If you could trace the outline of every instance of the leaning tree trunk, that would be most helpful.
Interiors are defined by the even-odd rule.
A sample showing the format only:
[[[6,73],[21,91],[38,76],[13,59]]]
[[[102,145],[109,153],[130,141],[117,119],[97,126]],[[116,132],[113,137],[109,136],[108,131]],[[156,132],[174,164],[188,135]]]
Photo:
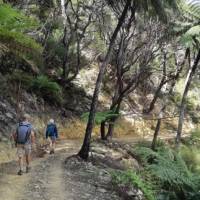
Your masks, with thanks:
[[[81,158],[85,160],[88,158],[90,146],[90,141],[93,127],[94,123],[95,114],[97,105],[98,99],[99,94],[102,81],[105,69],[108,64],[110,60],[112,50],[119,31],[126,17],[129,7],[131,3],[131,0],[127,0],[127,1],[121,16],[120,17],[116,28],[112,36],[108,51],[107,52],[105,59],[100,68],[94,92],[90,110],[88,121],[83,144],[78,154]]]
[[[148,110],[148,112],[151,112],[153,109],[156,101],[159,96],[160,93],[162,88],[166,82],[166,53],[164,53],[164,59],[163,70],[163,74],[162,79],[156,91],[153,99]],[[152,150],[155,150],[156,146],[157,140],[159,133],[161,125],[163,114],[165,110],[166,106],[166,100],[165,98],[164,103],[163,108],[162,106],[159,116],[159,120],[158,118],[157,123],[153,138],[152,144],[151,146]]]
[[[160,94],[163,87],[166,83],[166,75],[167,77],[166,72],[167,74],[166,69],[166,64],[167,56],[165,52],[164,54],[163,63],[164,61],[163,68],[163,72],[161,81],[157,89],[156,90],[156,91],[152,100],[149,107],[145,112],[146,113],[150,113],[154,108],[156,102],[159,97]]]
[[[154,150],[155,150],[158,136],[159,134],[160,129],[163,115],[164,110],[165,112],[166,105],[164,105],[161,110],[159,117],[159,120],[158,118],[157,123],[153,138],[152,144],[151,145],[151,149]]]
[[[176,138],[176,144],[177,148],[179,146],[181,137],[183,124],[184,120],[184,115],[186,104],[186,98],[189,90],[190,84],[191,86],[192,79],[195,73],[198,66],[198,65],[200,58],[200,48],[196,57],[193,65],[191,69],[188,74],[188,76],[185,83],[185,87],[182,97],[180,108],[179,118],[178,125],[177,133]]]

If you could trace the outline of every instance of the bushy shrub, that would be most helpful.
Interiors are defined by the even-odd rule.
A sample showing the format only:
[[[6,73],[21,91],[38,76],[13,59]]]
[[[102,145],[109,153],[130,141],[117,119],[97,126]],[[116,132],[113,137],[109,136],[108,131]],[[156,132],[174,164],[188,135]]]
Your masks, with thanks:
[[[200,147],[200,129],[195,129],[191,134],[190,140],[190,144],[192,145],[196,145],[194,146]]]
[[[47,102],[57,104],[61,104],[63,100],[62,95],[62,90],[60,86],[55,82],[50,80],[47,76],[44,76],[42,75],[35,78],[35,77],[27,73],[20,71],[16,71],[11,74],[6,76],[6,79],[11,83],[15,85],[20,86],[20,88],[24,89],[29,92],[33,92],[39,96],[45,99]]]
[[[52,81],[47,78],[49,77],[43,76],[38,76],[37,78],[32,81],[31,89],[37,94],[41,96],[47,101],[51,103],[60,104],[62,103],[62,92],[61,88],[57,83]]]
[[[200,152],[199,148],[198,148],[195,146],[189,146],[189,147],[185,145],[182,145],[180,149],[180,154],[186,163],[189,169],[193,172],[198,172],[196,173],[200,172]]]
[[[14,84],[15,84],[21,85],[22,88],[28,90],[31,88],[32,83],[34,79],[35,78],[31,75],[23,72],[17,71],[15,71],[15,72],[7,76],[8,81]]]
[[[136,174],[136,172],[132,171],[127,171],[125,172],[116,172],[112,174],[112,179],[114,184],[118,185],[122,185],[126,187],[131,187],[139,189],[143,192],[144,195],[147,200],[155,200],[153,189],[151,187],[148,183],[144,182],[140,176],[141,175]]]

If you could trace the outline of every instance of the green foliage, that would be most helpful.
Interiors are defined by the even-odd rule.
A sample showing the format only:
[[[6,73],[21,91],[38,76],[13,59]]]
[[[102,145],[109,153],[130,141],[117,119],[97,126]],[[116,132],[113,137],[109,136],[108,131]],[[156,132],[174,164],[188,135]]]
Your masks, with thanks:
[[[33,92],[39,96],[45,99],[47,102],[55,104],[62,104],[63,100],[62,95],[62,90],[60,86],[55,82],[48,79],[50,78],[47,77],[42,75],[37,77],[35,77],[27,73],[20,71],[16,71],[6,76],[7,81],[12,84],[23,89],[24,89],[29,92]]]
[[[35,79],[34,79],[32,83],[31,88],[35,93],[41,96],[46,100],[49,102],[59,104],[61,104],[63,99],[62,98],[62,92],[61,88],[57,83],[52,81],[48,79],[48,77],[42,75],[40,76],[39,76]]]
[[[187,18],[191,20],[200,20],[200,5],[198,1],[191,1],[183,0],[179,0],[179,9],[182,11],[182,15],[183,14],[185,18]]]
[[[114,118],[118,117],[120,115],[117,113],[114,112],[116,111],[108,110],[110,111],[98,112],[95,114],[95,124],[101,124],[101,122],[105,121],[109,121]],[[87,113],[85,113],[81,116],[82,120],[86,121],[88,119],[89,115],[88,111]]]
[[[196,146],[199,147],[200,147],[200,129],[196,128],[198,129],[196,129],[191,133],[191,137],[190,140],[192,143],[191,144]]]
[[[101,53],[104,52],[105,54],[106,50],[106,45],[102,38],[101,37],[100,33],[96,32],[95,32],[93,36],[94,37],[94,41],[95,42],[91,43],[90,47],[91,45],[91,48],[95,49],[98,53],[101,52]]]
[[[7,4],[0,4],[0,46],[3,45],[8,49],[5,49],[11,51],[14,53],[20,55],[39,55],[37,54],[41,52],[41,46],[35,42],[36,41],[24,33],[30,31],[38,27],[38,24],[36,20],[30,17],[28,17],[23,14],[17,10],[12,8]]]
[[[27,30],[28,30],[39,27],[38,26],[38,24],[35,19],[28,17],[24,15],[19,11],[15,9],[11,8],[11,6],[7,4],[0,4],[0,22],[1,28],[3,28],[11,31],[13,30],[21,32]]]
[[[167,200],[166,193],[169,199],[198,199],[198,193],[200,185],[199,186],[200,177],[189,170],[184,160],[181,156],[182,155],[177,153],[171,149],[167,147],[163,147],[159,148],[157,152],[152,151],[150,148],[142,147],[137,147],[133,152],[141,159],[146,171],[150,173],[155,180],[159,183],[160,191],[158,191],[158,195],[159,199],[163,199],[163,195]]]
[[[188,96],[185,103],[186,109],[192,120],[192,122],[197,124],[199,121],[199,117],[198,112],[194,112],[196,109],[198,105],[198,98],[199,100],[198,96],[195,96],[196,94],[192,95],[188,95]],[[179,106],[181,103],[182,98],[180,89],[178,89],[179,91],[175,93],[174,94],[174,95],[170,97],[172,101],[175,105]]]
[[[190,147],[190,146],[199,148],[200,146],[200,130],[199,128],[195,128],[197,129],[194,129],[191,133],[190,137],[185,139],[184,142],[184,144]]]
[[[197,42],[199,45],[200,41],[200,25],[195,25],[197,26],[194,26],[188,29],[182,37],[181,39],[182,45],[183,43],[186,47],[190,48],[197,45]]]
[[[119,185],[124,185],[126,187],[132,186],[133,187],[140,189],[143,193],[146,199],[149,200],[155,200],[154,194],[153,190],[150,185],[149,185],[145,182],[144,182],[140,176],[141,175],[136,174],[136,172],[132,171],[128,171],[124,172],[116,172],[112,174],[112,179],[114,184]]]
[[[197,147],[193,146],[189,146],[189,147],[185,145],[182,145],[180,149],[180,154],[181,156],[184,160],[188,167],[192,172],[196,172],[199,173],[200,171],[200,151]]]
[[[184,45],[188,48],[194,47],[198,49],[200,44],[200,28],[199,24],[200,16],[200,4],[196,1],[190,1],[180,0],[179,3],[179,8],[181,12],[183,19],[183,21],[181,22],[177,22],[175,27],[176,31],[180,34],[181,33],[180,41],[181,41],[183,45]]]
[[[31,75],[20,71],[16,71],[11,74],[7,76],[8,81],[14,84],[21,85],[19,86],[25,89],[28,90],[31,88],[33,80],[34,80],[34,77]]]

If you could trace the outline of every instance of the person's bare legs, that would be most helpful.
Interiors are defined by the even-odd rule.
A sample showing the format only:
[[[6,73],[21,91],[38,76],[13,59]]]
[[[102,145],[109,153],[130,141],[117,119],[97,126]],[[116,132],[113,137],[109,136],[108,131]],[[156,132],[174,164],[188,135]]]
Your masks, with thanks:
[[[23,163],[24,155],[25,151],[24,153],[24,148],[20,146],[17,146],[17,150],[18,162],[19,168],[18,175],[22,175],[23,173]]]
[[[30,170],[30,164],[31,158],[30,154],[28,154],[25,156],[26,160],[26,172],[27,174]]]
[[[31,145],[27,145],[25,148],[25,153],[26,167],[26,172],[27,174],[30,170],[31,155]]]
[[[55,140],[52,140],[52,148],[53,154],[55,152],[55,148],[56,142]]]
[[[18,159],[19,166],[19,170],[18,175],[22,175],[23,167],[23,156],[19,156]]]
[[[55,151],[55,144],[56,142],[54,138],[51,138],[50,141],[50,154],[53,154]]]
[[[52,138],[51,140],[49,137],[49,146],[50,154],[51,154],[53,146]]]
[[[26,166],[29,166],[31,158],[30,159],[30,154],[28,154],[24,157],[26,157]]]
[[[21,155],[18,160],[19,164],[20,171],[21,170],[23,170],[23,157]]]

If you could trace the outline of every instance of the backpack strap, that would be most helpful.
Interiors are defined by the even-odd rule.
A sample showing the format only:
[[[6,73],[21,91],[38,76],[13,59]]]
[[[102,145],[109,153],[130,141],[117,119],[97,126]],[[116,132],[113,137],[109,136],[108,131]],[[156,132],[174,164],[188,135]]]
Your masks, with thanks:
[[[30,124],[26,133],[25,142],[26,143],[30,137],[31,133],[31,131]]]

